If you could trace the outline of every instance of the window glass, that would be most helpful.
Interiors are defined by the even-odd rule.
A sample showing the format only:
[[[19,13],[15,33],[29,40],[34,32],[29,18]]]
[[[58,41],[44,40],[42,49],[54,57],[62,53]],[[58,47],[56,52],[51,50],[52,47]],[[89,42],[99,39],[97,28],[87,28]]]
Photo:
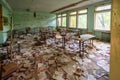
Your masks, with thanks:
[[[105,6],[100,6],[96,8],[95,13],[95,25],[94,29],[97,30],[103,30],[101,31],[106,30],[104,31],[108,30],[106,31],[110,30],[111,18],[111,12],[110,8],[111,10],[111,5],[103,5]]]
[[[62,27],[66,27],[66,17],[62,17]]]
[[[111,5],[105,5],[103,6],[98,7],[97,6],[96,11],[106,10],[111,9]]]
[[[87,14],[83,14],[85,15],[79,15],[78,18],[78,28],[82,28],[86,29],[87,27]]]
[[[78,12],[71,12],[70,15],[74,15]]]
[[[78,11],[79,14],[83,13],[87,13],[87,9],[82,10]]]
[[[58,26],[61,26],[61,18],[62,17],[58,18],[57,22]]]
[[[102,30],[110,30],[110,26],[111,18],[111,12],[110,11],[108,12],[104,12],[98,13],[96,14],[95,25],[95,29]]]
[[[62,16],[66,16],[66,14],[62,14]]]
[[[70,16],[70,28],[76,28],[76,16]]]
[[[58,17],[61,17],[61,15],[58,15]]]

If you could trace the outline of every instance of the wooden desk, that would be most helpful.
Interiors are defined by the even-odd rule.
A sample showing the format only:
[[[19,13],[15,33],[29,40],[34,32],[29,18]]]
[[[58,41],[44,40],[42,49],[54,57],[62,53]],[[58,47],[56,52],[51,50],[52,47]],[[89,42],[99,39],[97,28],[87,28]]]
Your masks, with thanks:
[[[79,36],[81,37],[79,38],[74,38],[74,39],[79,41],[79,47],[80,53],[80,57],[83,58],[85,50],[85,41],[89,41],[90,39],[90,45],[93,46],[93,38],[95,38],[95,36],[90,34],[84,34]],[[83,53],[82,54],[82,52],[83,52]]]
[[[88,34],[82,34],[84,35],[80,35],[82,48],[83,54],[84,57],[85,47],[85,43],[86,41],[90,41],[90,45],[93,46],[93,39],[96,37],[94,35]]]
[[[93,38],[95,38],[95,36],[90,34],[82,34],[84,35],[80,35],[81,40],[84,42],[90,40],[90,43],[93,47]]]

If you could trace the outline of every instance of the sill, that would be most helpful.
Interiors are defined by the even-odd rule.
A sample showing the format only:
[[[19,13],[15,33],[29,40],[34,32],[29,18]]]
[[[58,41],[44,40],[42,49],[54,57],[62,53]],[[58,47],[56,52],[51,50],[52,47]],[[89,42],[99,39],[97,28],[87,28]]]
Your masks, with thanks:
[[[69,28],[78,28],[75,26],[69,26]]]
[[[65,26],[57,26],[60,27],[67,27]]]
[[[96,31],[106,33],[111,33],[111,31],[109,30],[93,30]]]
[[[79,28],[77,29],[83,30],[87,30],[87,28]]]

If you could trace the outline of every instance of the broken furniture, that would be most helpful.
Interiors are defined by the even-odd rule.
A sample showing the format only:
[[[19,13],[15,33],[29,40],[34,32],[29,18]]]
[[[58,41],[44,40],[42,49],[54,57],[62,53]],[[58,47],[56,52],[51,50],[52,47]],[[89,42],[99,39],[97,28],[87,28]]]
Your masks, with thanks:
[[[86,43],[84,42],[90,41],[90,45],[93,46],[93,38],[95,38],[95,36],[90,34],[84,34],[80,35],[80,37],[74,37],[74,40],[78,40],[79,42],[79,50],[80,54],[79,54],[82,59],[84,56],[85,50],[86,44],[85,46]]]
[[[35,78],[39,80],[49,80],[58,79],[59,76],[61,80],[80,80],[87,80],[87,76],[91,75],[89,74],[84,73],[86,71],[88,73],[88,69],[90,69],[90,71],[94,71],[91,69],[95,69],[94,66],[96,64],[91,64],[91,60],[87,59],[86,58],[88,57],[84,57],[84,62],[82,62],[82,60],[78,55],[74,55],[73,57],[73,54],[77,54],[77,53],[79,50],[79,42],[77,39],[75,43],[73,39],[69,40],[66,40],[65,47],[67,53],[67,50],[71,52],[73,50],[72,57],[71,54],[65,54],[63,53],[63,49],[58,50],[56,46],[58,46],[58,44],[55,44],[54,40],[53,38],[49,38],[46,40],[50,40],[52,45],[48,46],[47,44],[45,47],[44,43],[42,46],[32,46],[34,43],[33,38],[36,37],[35,41],[39,36],[39,34],[31,35],[32,36],[26,35],[24,33],[24,39],[16,39],[16,41],[20,41],[21,43],[21,53],[23,53],[23,55],[15,54],[16,57],[12,59],[16,62],[20,69],[18,73],[17,71],[15,73],[12,77],[16,76],[14,77],[21,77],[21,73],[22,73],[22,77],[27,80],[35,80]],[[79,63],[80,65],[80,70],[81,68],[84,72],[82,73],[87,75],[85,79],[81,79],[82,75],[81,77],[79,72],[82,72],[76,69],[78,68],[76,66],[75,68],[72,66],[77,65],[79,65],[75,63]],[[86,49],[87,41],[85,41],[84,44],[85,48],[83,49]],[[36,59],[32,56],[33,52],[36,56]],[[17,45],[16,43],[13,43],[13,46],[15,46],[15,44],[17,49]],[[70,45],[73,45],[74,48],[69,48]],[[62,37],[61,35],[61,40],[60,44],[62,45]],[[94,60],[99,58],[95,56],[96,57],[92,59]],[[62,67],[65,70],[61,70]],[[13,80],[18,80],[16,79],[10,79]],[[82,67],[86,68],[84,69],[82,69]],[[87,55],[89,58],[90,53],[89,55]],[[80,37],[81,43],[82,41]],[[68,47],[69,49],[66,48]],[[20,56],[22,57],[17,57]],[[15,75],[16,74],[17,72],[17,75]],[[76,78],[73,77],[75,76]],[[94,79],[89,79],[92,80]],[[73,44],[74,42],[74,46]],[[15,49],[14,47],[13,49]],[[36,66],[35,64],[36,62]],[[32,73],[32,77],[31,75]],[[82,50],[82,47],[81,48]],[[14,55],[14,52],[13,53]],[[95,76],[96,78],[96,75]],[[80,79],[79,77],[80,76]]]
[[[76,68],[76,70],[73,74],[76,80],[77,77],[79,79],[83,71],[79,68]]]
[[[10,63],[8,63],[8,64],[4,66],[3,64],[3,67],[4,71],[2,73],[2,79],[7,79],[11,74],[12,73],[18,69],[17,64],[12,62]]]
[[[80,35],[80,36],[82,40],[82,41],[87,42],[85,41],[90,41],[90,45],[93,46],[93,39],[96,37],[94,35],[90,34],[84,34]]]

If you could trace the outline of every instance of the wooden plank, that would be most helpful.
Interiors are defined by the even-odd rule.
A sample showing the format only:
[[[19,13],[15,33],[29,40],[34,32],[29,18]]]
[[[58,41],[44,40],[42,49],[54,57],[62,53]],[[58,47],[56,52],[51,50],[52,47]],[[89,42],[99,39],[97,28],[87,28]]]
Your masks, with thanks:
[[[119,2],[120,4],[120,0],[112,0],[112,19],[111,34],[111,56],[110,60],[111,58],[110,63],[110,80],[120,80],[120,6]]]
[[[2,17],[2,5],[0,3],[0,30],[3,30],[3,26]]]
[[[5,66],[3,66],[3,68],[5,71],[6,72],[2,72],[2,78],[4,79],[8,77],[10,74],[11,76],[11,72],[12,73],[18,69],[17,64],[12,62],[13,63],[10,63]]]

